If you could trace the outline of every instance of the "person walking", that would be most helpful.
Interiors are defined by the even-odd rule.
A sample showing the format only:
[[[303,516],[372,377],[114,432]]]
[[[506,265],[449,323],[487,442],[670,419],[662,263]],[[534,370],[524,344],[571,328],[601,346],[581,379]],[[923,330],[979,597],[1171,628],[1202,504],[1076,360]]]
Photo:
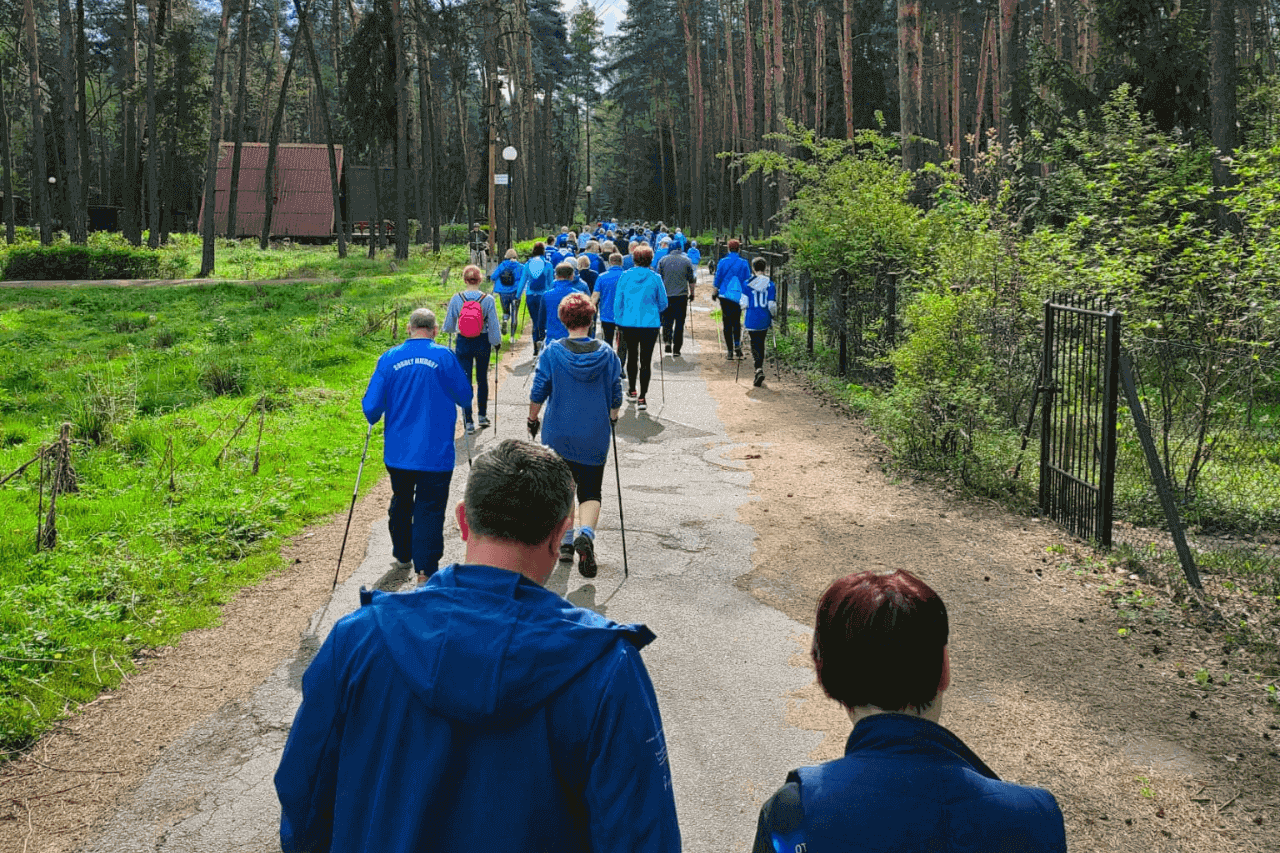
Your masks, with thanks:
[[[531,390],[528,423],[531,438],[536,439],[541,423],[539,416],[544,405],[548,406],[542,440],[569,463],[577,488],[578,512],[578,534],[570,524],[562,536],[558,559],[569,563],[577,553],[579,574],[587,578],[596,577],[597,565],[594,546],[596,526],[600,517],[603,475],[610,445],[611,430],[623,403],[620,361],[611,349],[588,334],[597,312],[592,301],[580,292],[566,296],[558,305],[559,319],[568,330],[567,337],[551,342],[541,355]]]
[[[468,382],[472,381],[473,370],[479,428],[485,428],[491,424],[487,416],[488,393],[488,370],[491,349],[498,352],[502,338],[494,297],[479,290],[484,273],[478,266],[470,265],[463,269],[464,290],[454,295],[449,302],[444,323],[444,331],[448,334],[456,334],[454,350]],[[463,409],[464,427],[468,434],[473,434],[476,429],[470,404]]]
[[[946,607],[936,592],[909,571],[872,571],[849,575],[832,583],[819,601],[811,650],[819,684],[827,695],[841,705],[854,725],[841,759],[793,771],[760,811],[753,853],[817,850],[845,853],[905,853],[1016,851],[1020,853],[1067,853],[1063,814],[1049,791],[1003,781],[954,734],[939,724],[943,695],[950,685],[949,626]]]
[[[436,316],[430,309],[417,308],[409,316],[406,341],[380,356],[363,398],[362,409],[370,425],[386,416],[383,459],[391,479],[392,493],[387,519],[392,542],[393,569],[415,571],[421,584],[436,572],[443,550],[443,525],[445,508],[455,461],[454,436],[457,416],[455,407],[470,408],[473,392],[454,352],[434,342],[438,332]]]
[[[764,274],[768,264],[764,258],[758,257],[752,261],[754,276],[745,284],[740,302],[743,313],[743,326],[749,337],[755,371],[753,385],[758,388],[763,385],[765,377],[763,369],[766,337],[777,311],[775,283]]]
[[[513,343],[517,334],[516,324],[518,307],[522,293],[521,289],[524,267],[518,261],[516,252],[513,248],[506,251],[503,262],[496,267],[489,278],[494,282],[493,295],[500,300],[502,311],[501,332],[504,336],[510,332]]]
[[[545,333],[545,314],[542,308],[543,295],[553,285],[553,264],[546,258],[546,246],[539,241],[534,246],[530,257],[524,267],[524,272],[519,289],[525,294],[526,306],[533,327],[534,354],[539,353]]]
[[[682,250],[681,246],[673,241],[669,248],[669,253],[658,262],[657,271],[663,280],[668,302],[667,308],[662,312],[661,318],[664,353],[669,353],[675,358],[681,357],[685,323],[689,301],[694,297],[696,277],[694,267]]]
[[[718,300],[721,306],[724,341],[726,348],[726,359],[743,358],[741,343],[741,307],[742,287],[752,275],[750,265],[739,255],[740,241],[735,238],[728,241],[728,253],[716,264],[712,295],[713,300]]]
[[[680,853],[681,842],[667,749],[656,693],[640,652],[655,636],[645,625],[619,625],[548,590],[563,531],[573,524],[574,481],[571,466],[548,447],[507,438],[475,459],[456,518],[465,547],[465,562],[445,567],[425,586],[406,594],[374,592],[370,603],[338,621],[302,676],[302,698],[273,780],[281,808],[280,843],[283,853],[416,853],[420,851],[556,851],[560,853]]]
[[[577,267],[576,263],[567,260],[559,264],[555,270],[555,280],[552,288],[545,293],[543,299],[543,309],[546,319],[546,341],[549,342],[567,337],[569,332],[559,317],[559,305],[571,292],[586,295],[586,284],[574,278]]]
[[[636,401],[637,409],[642,411],[647,409],[646,397],[651,375],[652,352],[661,326],[661,312],[667,308],[666,290],[661,279],[650,267],[654,252],[649,246],[641,245],[633,253],[635,266],[623,274],[617,284],[614,299],[615,322],[621,331],[626,353],[627,398]],[[639,395],[636,394],[636,382],[639,378]]]
[[[597,279],[592,298],[597,306],[602,338],[611,348],[615,347],[615,333],[616,327],[613,310],[614,299],[617,283],[623,275],[623,259],[620,253],[615,252],[609,255],[609,268]]]

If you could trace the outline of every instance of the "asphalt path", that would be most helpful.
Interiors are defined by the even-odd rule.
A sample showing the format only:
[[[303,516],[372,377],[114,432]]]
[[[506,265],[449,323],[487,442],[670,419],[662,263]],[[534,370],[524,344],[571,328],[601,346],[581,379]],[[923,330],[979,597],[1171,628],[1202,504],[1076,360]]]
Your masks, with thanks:
[[[820,734],[791,727],[784,721],[788,694],[812,682],[812,672],[793,661],[806,648],[809,629],[735,588],[734,580],[750,570],[755,531],[737,521],[737,509],[752,498],[751,475],[715,413],[699,363],[722,355],[699,350],[698,341],[686,341],[683,359],[655,360],[647,413],[626,404],[616,432],[630,576],[624,577],[613,459],[609,459],[597,546],[600,574],[588,582],[562,563],[547,585],[573,602],[621,622],[644,622],[658,637],[642,654],[657,689],[667,741],[685,851],[743,850],[750,847],[759,805],[822,739]],[[298,703],[302,672],[336,619],[356,608],[361,585],[397,589],[405,580],[403,573],[390,573],[391,546],[384,522],[378,521],[365,531],[353,531],[346,559],[360,558],[360,538],[368,537],[362,562],[315,618],[297,648],[249,698],[228,704],[178,738],[91,841],[79,848],[85,853],[278,851],[279,808],[272,781]],[[512,363],[512,375],[502,375],[495,406],[497,427],[481,431],[471,443],[460,437],[451,493],[459,500],[467,477],[468,456],[501,438],[524,437],[532,356],[527,340],[501,358]],[[446,562],[463,558],[463,546],[451,519],[446,524]],[[368,452],[375,472],[382,451],[377,437]],[[695,324],[711,322],[706,307],[697,306]],[[406,796],[406,808],[424,807]]]

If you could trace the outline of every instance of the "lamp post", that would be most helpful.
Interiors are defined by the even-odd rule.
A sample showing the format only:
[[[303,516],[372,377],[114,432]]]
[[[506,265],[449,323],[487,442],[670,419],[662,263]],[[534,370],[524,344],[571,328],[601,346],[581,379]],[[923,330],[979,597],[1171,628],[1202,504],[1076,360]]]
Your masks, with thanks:
[[[508,202],[507,223],[507,248],[513,248],[512,229],[513,194],[513,174],[514,162],[518,156],[518,150],[513,146],[507,145],[502,152],[502,157],[506,161],[508,178],[507,187]]]
[[[585,188],[587,198],[586,203],[586,220],[589,228],[592,220],[592,196],[593,188],[591,184],[587,184]]]

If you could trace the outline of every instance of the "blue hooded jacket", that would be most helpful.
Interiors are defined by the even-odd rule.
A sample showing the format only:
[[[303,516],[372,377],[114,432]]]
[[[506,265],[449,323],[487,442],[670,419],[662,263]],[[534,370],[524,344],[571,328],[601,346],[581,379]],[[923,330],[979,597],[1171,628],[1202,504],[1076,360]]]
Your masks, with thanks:
[[[635,328],[656,328],[661,326],[661,312],[667,308],[668,302],[666,290],[661,277],[648,267],[634,267],[625,272],[617,284],[614,299],[614,311],[615,323],[619,326]]]
[[[910,714],[884,713],[860,719],[848,739],[845,757],[817,766],[800,768],[789,775],[788,783],[762,807],[754,851],[824,850],[839,853],[989,853],[996,850],[1023,853],[1066,853],[1064,818],[1053,796],[1046,790],[1001,781],[959,738],[937,723]]]
[[[762,274],[750,278],[743,287],[740,303],[743,310],[742,320],[743,328],[749,331],[768,330],[777,311],[776,298],[776,284],[766,276]]]
[[[523,276],[523,265],[516,260],[506,259],[494,269],[490,276],[494,284],[493,293],[499,295],[508,295],[515,294],[520,296]],[[501,281],[501,273],[509,268],[513,274],[513,282],[510,287],[504,286]]]
[[[553,287],[555,263],[545,256],[532,256],[524,265],[524,274],[520,281],[519,288],[520,292],[538,295]]]
[[[451,565],[413,593],[374,593],[372,603],[338,621],[302,678],[303,697],[274,780],[282,807],[281,846],[284,853],[413,853],[436,850],[678,853],[680,842],[665,743],[654,690],[638,651],[654,638],[643,625],[620,625],[571,603],[514,572],[480,565]]]
[[[542,441],[566,459],[584,465],[605,465],[609,451],[611,431],[608,412],[622,405],[621,365],[613,349],[601,341],[588,338],[560,339],[547,347],[539,359],[530,395],[530,403],[547,403],[542,434]]]
[[[472,388],[453,351],[425,338],[411,338],[380,356],[362,401],[363,411],[370,425],[386,414],[383,460],[391,468],[423,471],[452,471],[455,465],[454,435],[457,418],[456,406],[468,407],[472,400]]]
[[[543,310],[545,314],[545,341],[550,341],[564,338],[568,336],[568,331],[558,316],[558,311],[561,301],[570,294],[576,292],[589,296],[587,284],[579,279],[566,280],[556,279],[552,288],[543,295]]]

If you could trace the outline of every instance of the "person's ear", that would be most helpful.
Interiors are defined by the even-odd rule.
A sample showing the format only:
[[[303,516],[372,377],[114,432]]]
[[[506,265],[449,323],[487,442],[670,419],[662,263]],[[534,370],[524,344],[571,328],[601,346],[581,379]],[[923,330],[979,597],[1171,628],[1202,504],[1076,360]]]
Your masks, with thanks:
[[[942,671],[941,672],[937,693],[939,695],[949,688],[950,682],[950,667],[948,647],[944,646],[943,651]]]
[[[465,542],[469,540],[470,534],[469,525],[467,521],[465,505],[464,501],[459,501],[456,507],[456,518],[460,533],[461,539]]]

